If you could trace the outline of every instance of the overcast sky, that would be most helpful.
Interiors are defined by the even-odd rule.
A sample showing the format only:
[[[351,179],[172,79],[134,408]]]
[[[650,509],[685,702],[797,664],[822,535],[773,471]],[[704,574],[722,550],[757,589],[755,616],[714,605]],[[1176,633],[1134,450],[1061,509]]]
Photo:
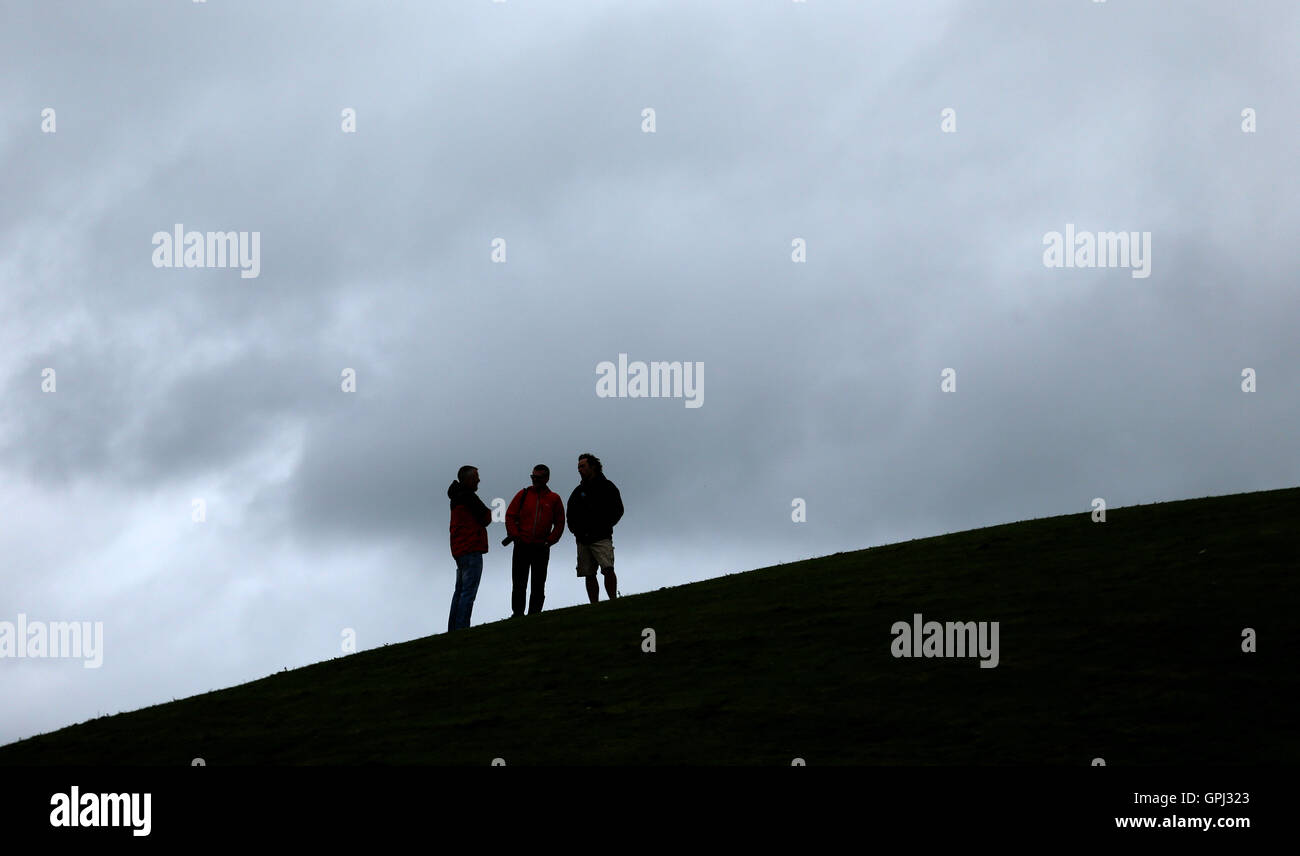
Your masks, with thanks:
[[[539,461],[567,499],[581,451],[598,453],[628,509],[613,538],[625,595],[792,560],[1033,517],[1089,512],[1094,496],[1113,507],[1300,484],[1296,245],[1299,7],[1293,2],[957,2],[410,2],[5,2],[0,37],[0,344],[0,551],[0,620],[103,622],[102,667],[72,659],[0,658],[0,743],[339,656],[347,627],[362,650],[445,631],[454,581],[445,490],[462,463],[480,467],[482,499],[513,496]],[[598,363],[626,359],[704,364],[698,399],[598,397]],[[154,233],[257,231],[260,269],[155,267]],[[1046,267],[1045,235],[1080,231],[1149,233],[1147,267]],[[509,615],[509,554],[494,523],[473,623]],[[568,534],[552,551],[546,608],[586,602]],[[806,523],[791,520],[794,499],[806,501]]]

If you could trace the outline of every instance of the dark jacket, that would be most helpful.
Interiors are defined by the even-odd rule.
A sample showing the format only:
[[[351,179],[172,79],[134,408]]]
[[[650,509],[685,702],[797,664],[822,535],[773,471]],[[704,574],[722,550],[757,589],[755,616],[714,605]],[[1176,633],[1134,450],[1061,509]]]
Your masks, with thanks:
[[[520,543],[553,545],[559,541],[565,529],[565,515],[563,502],[558,494],[545,488],[543,493],[533,486],[520,491],[511,502],[506,512],[507,534]]]
[[[589,544],[612,537],[612,530],[624,514],[624,508],[618,488],[602,474],[596,474],[576,487],[569,498],[567,524],[579,544]]]
[[[450,545],[453,558],[472,552],[488,552],[488,544],[486,528],[491,521],[491,511],[476,494],[456,480],[452,482],[447,491],[450,502],[451,515],[450,520]]]

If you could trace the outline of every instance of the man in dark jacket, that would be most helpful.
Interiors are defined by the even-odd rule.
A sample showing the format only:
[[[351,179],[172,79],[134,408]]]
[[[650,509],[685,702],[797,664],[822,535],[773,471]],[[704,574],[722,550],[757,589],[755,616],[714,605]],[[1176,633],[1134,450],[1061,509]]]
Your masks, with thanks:
[[[532,575],[532,595],[528,602],[528,614],[535,614],[542,610],[550,547],[562,537],[565,527],[564,505],[559,495],[548,489],[549,467],[541,463],[532,469],[531,486],[520,491],[511,502],[506,513],[506,523],[509,539],[513,539],[514,549],[512,560],[512,618],[523,614],[530,570]]]
[[[450,542],[452,555],[457,564],[457,578],[449,618],[448,631],[468,627],[483,568],[483,556],[488,550],[486,527],[491,521],[491,511],[475,493],[480,480],[477,468],[467,465],[459,468],[457,480],[452,482],[447,491],[450,502]]]
[[[598,565],[605,580],[605,587],[609,599],[617,598],[617,581],[614,570],[614,551],[612,541],[612,530],[624,514],[621,496],[616,486],[604,476],[601,461],[589,452],[579,456],[578,471],[582,479],[569,498],[567,524],[577,543],[577,575],[586,578],[586,587],[590,602],[595,604],[599,599],[599,588],[595,576]]]

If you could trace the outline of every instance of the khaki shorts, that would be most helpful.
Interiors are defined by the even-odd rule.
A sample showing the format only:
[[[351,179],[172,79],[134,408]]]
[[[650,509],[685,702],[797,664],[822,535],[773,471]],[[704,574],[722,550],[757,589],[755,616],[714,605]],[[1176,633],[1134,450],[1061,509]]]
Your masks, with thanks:
[[[606,574],[614,570],[614,551],[612,539],[605,539],[588,545],[578,543],[577,548],[577,576],[582,577],[594,575],[599,564],[602,573]]]

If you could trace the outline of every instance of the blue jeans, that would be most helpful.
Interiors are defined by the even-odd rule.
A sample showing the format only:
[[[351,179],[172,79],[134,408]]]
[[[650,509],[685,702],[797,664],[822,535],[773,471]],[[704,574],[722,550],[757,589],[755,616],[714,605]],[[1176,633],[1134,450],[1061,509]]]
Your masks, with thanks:
[[[449,618],[448,631],[469,627],[473,605],[480,582],[483,566],[483,552],[472,552],[456,557],[457,569],[456,583]]]

